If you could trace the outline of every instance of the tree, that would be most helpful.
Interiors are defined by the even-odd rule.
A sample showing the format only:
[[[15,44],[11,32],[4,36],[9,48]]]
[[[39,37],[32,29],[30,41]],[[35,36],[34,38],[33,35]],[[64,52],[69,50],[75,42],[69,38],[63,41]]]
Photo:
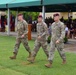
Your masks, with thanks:
[[[27,20],[29,20],[29,18],[32,18],[32,20],[37,20],[37,18],[39,14],[39,12],[23,12],[24,14],[24,18]]]

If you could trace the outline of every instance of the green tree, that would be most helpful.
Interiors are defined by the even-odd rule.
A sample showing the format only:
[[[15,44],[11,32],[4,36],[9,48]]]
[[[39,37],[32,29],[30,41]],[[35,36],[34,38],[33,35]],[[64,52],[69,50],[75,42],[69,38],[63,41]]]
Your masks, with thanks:
[[[27,21],[31,16],[32,20],[37,20],[37,18],[39,14],[39,12],[22,12],[24,13],[24,17]]]

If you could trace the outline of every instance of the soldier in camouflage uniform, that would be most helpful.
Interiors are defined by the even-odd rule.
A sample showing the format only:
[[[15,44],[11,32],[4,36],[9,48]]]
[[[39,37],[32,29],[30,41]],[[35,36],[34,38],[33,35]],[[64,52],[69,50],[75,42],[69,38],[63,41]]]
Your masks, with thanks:
[[[28,59],[29,62],[34,62],[36,56],[38,51],[40,50],[38,49],[42,46],[43,49],[47,57],[47,59],[49,55],[47,47],[47,43],[46,39],[48,31],[47,32],[47,27],[46,22],[45,24],[42,20],[42,16],[41,15],[38,17],[37,30],[37,38],[35,42],[35,46],[33,51],[32,54],[31,58]]]
[[[66,62],[66,57],[64,51],[63,52],[64,47],[64,43],[65,31],[65,27],[63,23],[59,20],[60,14],[59,13],[55,13],[54,16],[54,21],[56,21],[52,24],[51,28],[52,32],[51,43],[51,49],[49,53],[49,58],[48,59],[49,63],[44,65],[49,68],[53,65],[52,64],[54,56],[55,49],[56,47],[63,61],[62,64],[65,64]]]
[[[29,54],[29,58],[31,56],[31,52],[30,48],[28,44],[28,40],[27,36],[28,32],[28,26],[27,22],[23,19],[23,15],[21,14],[19,14],[18,17],[18,23],[16,29],[17,33],[16,42],[14,49],[14,53],[13,51],[14,56],[10,57],[12,59],[16,59],[17,54],[21,43],[23,44],[25,48],[28,52]]]

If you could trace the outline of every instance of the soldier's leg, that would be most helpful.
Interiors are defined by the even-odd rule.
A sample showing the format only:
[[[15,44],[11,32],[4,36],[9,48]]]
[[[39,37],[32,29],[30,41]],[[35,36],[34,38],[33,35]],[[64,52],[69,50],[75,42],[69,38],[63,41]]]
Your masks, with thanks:
[[[26,39],[22,39],[21,41],[26,50],[30,53],[31,53],[31,50],[28,44],[28,40]]]
[[[31,58],[27,59],[29,62],[33,63],[37,54],[37,52],[38,52],[41,45],[36,39],[35,44],[35,46],[31,56]]]
[[[16,43],[14,49],[13,55],[14,53],[14,55],[9,58],[11,59],[16,59],[16,58],[18,51],[21,41],[20,39],[16,39]]]
[[[34,49],[32,53],[32,57],[35,57],[37,53],[38,52],[41,45],[41,43],[36,40],[35,43]]]
[[[56,45],[57,47],[57,49],[60,55],[63,60],[63,65],[66,61],[66,58],[64,50],[64,43],[61,43]]]
[[[55,43],[51,41],[51,49],[49,53],[49,58],[48,59],[49,63],[44,65],[49,68],[52,66],[54,56],[55,48]]]
[[[17,54],[20,46],[21,40],[22,39],[18,38],[16,39],[16,43],[14,47],[14,53],[16,53]]]
[[[49,52],[49,59],[48,57],[49,62],[51,62],[52,64],[53,61],[55,49],[55,44],[52,40],[51,42],[51,48]]]
[[[22,39],[21,41],[23,45],[28,52],[29,54],[28,58],[32,57],[31,56],[31,50],[28,44],[28,40],[26,39]]]
[[[41,45],[48,59],[49,55],[49,52],[47,48],[48,48],[46,40],[45,42],[42,42]]]

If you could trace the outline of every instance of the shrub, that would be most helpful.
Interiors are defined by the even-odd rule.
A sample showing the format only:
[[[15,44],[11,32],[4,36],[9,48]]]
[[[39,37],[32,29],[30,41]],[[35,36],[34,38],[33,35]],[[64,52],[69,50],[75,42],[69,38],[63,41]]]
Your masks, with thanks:
[[[68,42],[68,38],[66,36],[64,39],[64,43],[67,43]]]
[[[49,44],[51,40],[51,36],[50,35],[47,39],[47,43]],[[64,39],[64,43],[67,43],[68,42],[68,38],[66,36]]]

